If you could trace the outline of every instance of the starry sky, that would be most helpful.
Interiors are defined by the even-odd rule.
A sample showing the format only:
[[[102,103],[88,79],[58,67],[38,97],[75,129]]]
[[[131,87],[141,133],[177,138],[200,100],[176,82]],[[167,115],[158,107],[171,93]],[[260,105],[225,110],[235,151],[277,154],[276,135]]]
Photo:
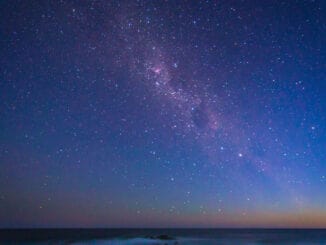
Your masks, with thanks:
[[[15,1],[0,2],[1,67],[0,86],[0,227],[326,227],[326,28],[325,1],[207,1]]]

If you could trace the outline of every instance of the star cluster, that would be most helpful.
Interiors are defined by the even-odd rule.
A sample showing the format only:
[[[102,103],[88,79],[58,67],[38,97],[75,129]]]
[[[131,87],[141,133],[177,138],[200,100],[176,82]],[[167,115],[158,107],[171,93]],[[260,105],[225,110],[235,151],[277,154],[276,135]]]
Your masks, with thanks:
[[[27,2],[15,1],[1,3],[1,23],[0,138],[0,227],[54,227],[58,226],[79,227],[198,227],[279,226],[326,227],[326,159],[325,40],[325,3],[320,1],[85,1],[43,1]]]

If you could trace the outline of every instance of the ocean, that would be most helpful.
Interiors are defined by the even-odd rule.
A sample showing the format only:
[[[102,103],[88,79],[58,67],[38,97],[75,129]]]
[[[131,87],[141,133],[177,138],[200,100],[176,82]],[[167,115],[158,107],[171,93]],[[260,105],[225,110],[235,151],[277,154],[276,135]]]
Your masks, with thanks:
[[[97,245],[133,245],[150,244],[179,245],[192,245],[196,244],[201,245],[256,245],[265,244],[304,245],[321,244],[326,245],[326,229],[0,229],[0,244],[31,245],[59,244],[84,245],[88,244]]]

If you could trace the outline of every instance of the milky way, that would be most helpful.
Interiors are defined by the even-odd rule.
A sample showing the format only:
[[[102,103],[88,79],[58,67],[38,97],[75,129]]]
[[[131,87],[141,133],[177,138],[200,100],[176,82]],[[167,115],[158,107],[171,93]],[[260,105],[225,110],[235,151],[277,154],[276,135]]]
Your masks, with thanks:
[[[325,4],[321,1],[274,1],[268,2],[238,1],[88,1],[26,2],[15,1],[1,4],[1,41],[0,122],[0,227],[66,226],[81,227],[166,227],[204,227],[281,226],[326,227],[325,100]]]

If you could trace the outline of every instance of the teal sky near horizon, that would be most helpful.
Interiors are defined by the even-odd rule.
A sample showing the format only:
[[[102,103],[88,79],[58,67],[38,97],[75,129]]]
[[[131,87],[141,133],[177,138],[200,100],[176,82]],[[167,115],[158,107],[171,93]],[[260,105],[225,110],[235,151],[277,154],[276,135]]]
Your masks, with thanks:
[[[84,1],[15,1],[0,2],[1,68],[0,97],[0,227],[285,227],[326,228],[326,49],[325,1]]]

